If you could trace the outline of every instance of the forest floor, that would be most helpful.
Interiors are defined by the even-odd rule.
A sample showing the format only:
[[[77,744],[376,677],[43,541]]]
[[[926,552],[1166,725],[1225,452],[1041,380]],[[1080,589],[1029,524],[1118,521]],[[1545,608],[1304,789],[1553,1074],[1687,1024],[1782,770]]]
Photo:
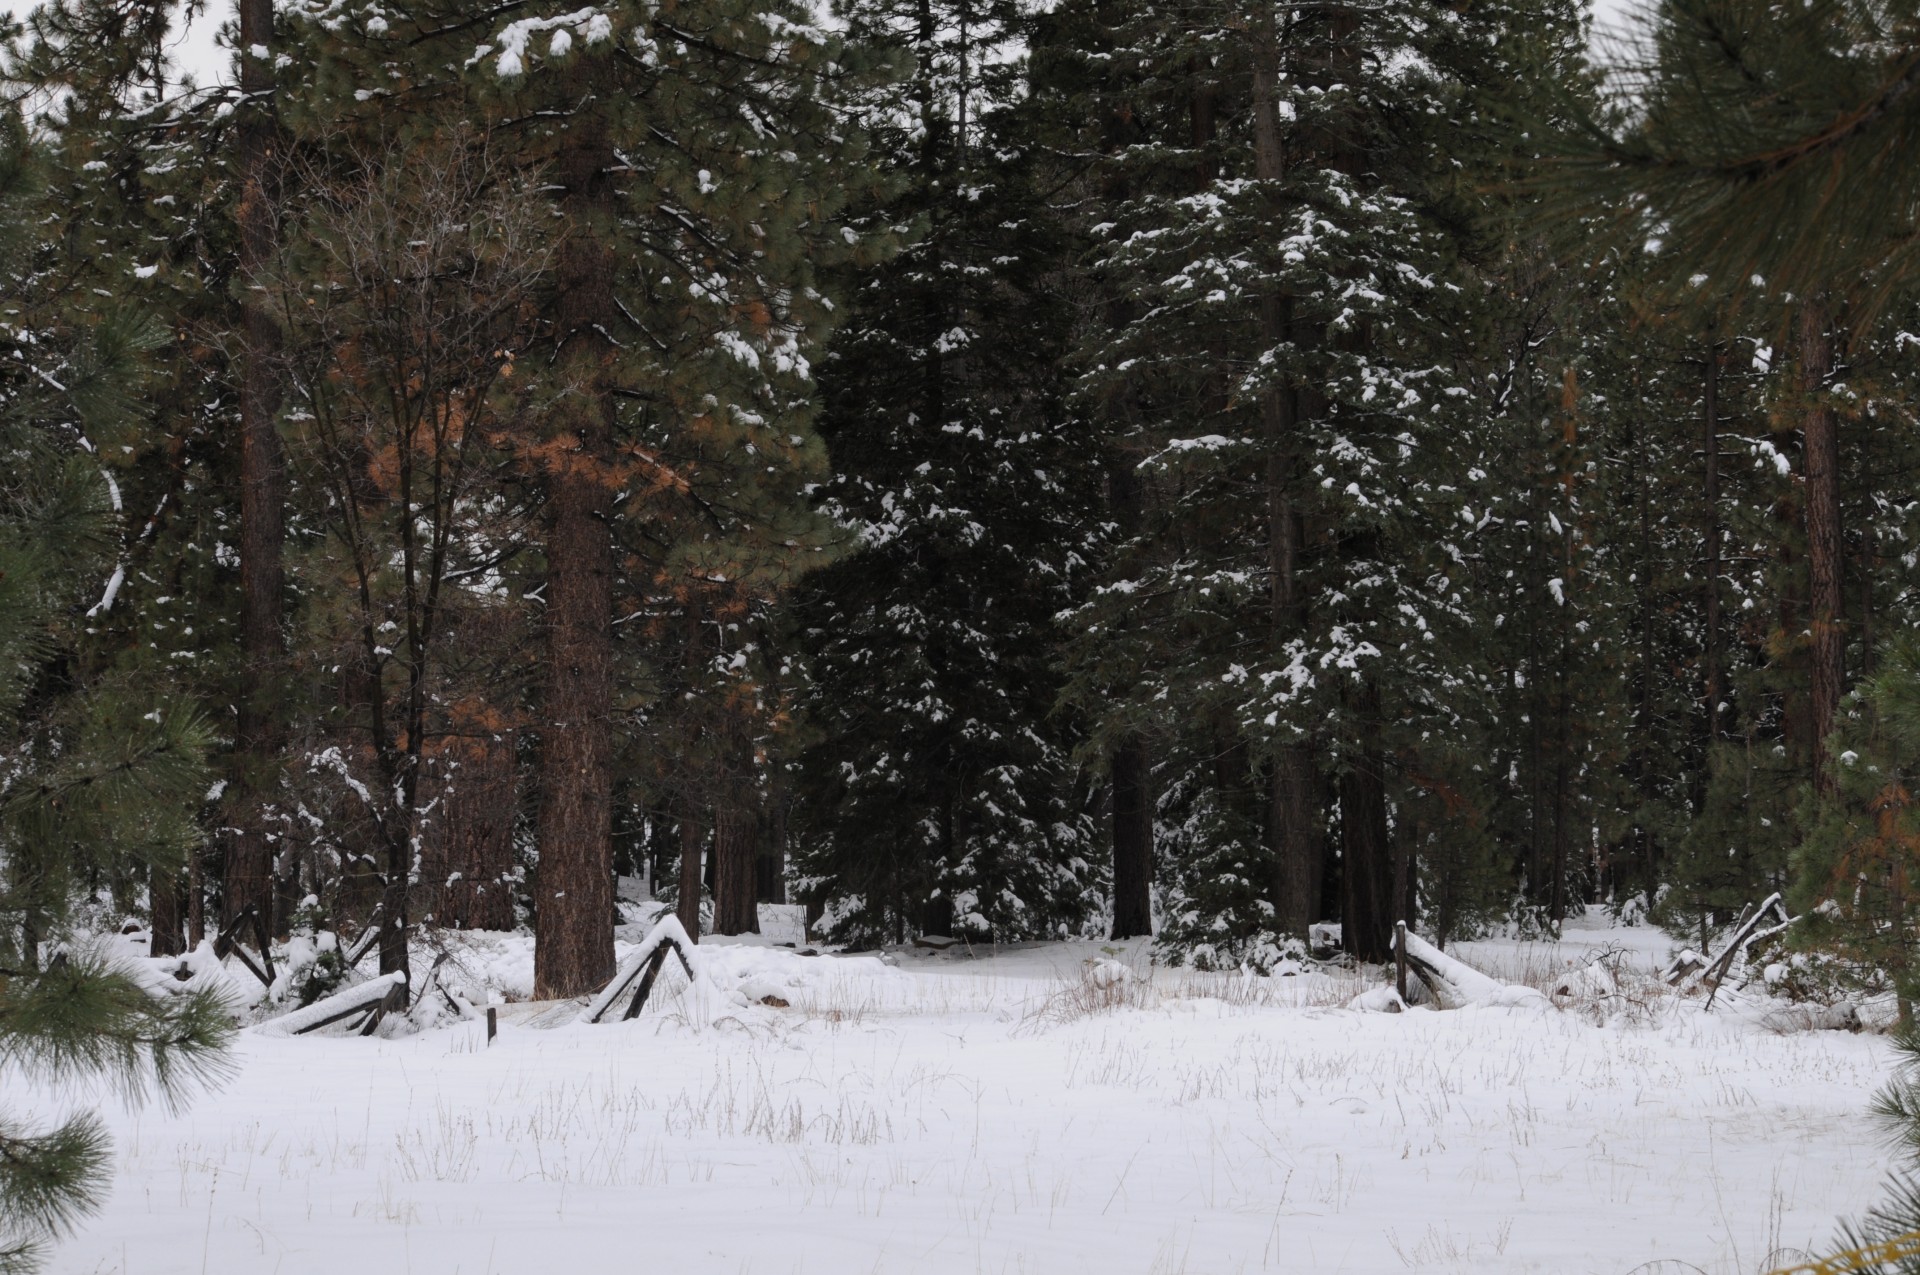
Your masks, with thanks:
[[[778,946],[703,942],[694,984],[671,971],[639,1020],[588,1027],[573,1003],[504,1003],[492,1045],[481,1022],[456,1022],[395,1039],[242,1036],[232,1083],[181,1113],[106,1111],[116,1142],[115,1186],[103,1212],[54,1252],[58,1275],[258,1272],[262,1275],[579,1275],[640,1269],[683,1275],[1074,1275],[1436,1271],[1752,1275],[1829,1244],[1837,1218],[1871,1204],[1891,1161],[1864,1112],[1892,1057],[1875,1034],[1769,1030],[1750,1009],[1652,993],[1600,1003],[1367,1014],[1344,1006],[1370,984],[1353,975],[1258,979],[1151,968],[1144,944],[1047,944],[992,951],[808,957]],[[1538,983],[1606,948],[1649,970],[1671,944],[1658,930],[1611,929],[1596,915],[1556,944],[1485,943],[1455,949],[1485,970]],[[477,996],[530,980],[530,940],[478,935],[455,954]],[[1117,959],[1135,976],[1101,987]]]

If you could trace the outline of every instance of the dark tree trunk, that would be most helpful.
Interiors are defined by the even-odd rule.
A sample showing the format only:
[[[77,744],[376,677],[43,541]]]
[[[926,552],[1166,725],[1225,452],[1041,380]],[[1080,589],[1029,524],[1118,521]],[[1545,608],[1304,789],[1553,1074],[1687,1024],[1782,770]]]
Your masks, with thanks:
[[[196,949],[206,938],[205,898],[203,848],[196,846],[189,851],[186,888],[186,918],[189,949]]]
[[[1339,871],[1333,838],[1328,833],[1326,821],[1317,817],[1312,820],[1309,856],[1310,871],[1308,896],[1311,901],[1314,919],[1322,919],[1339,914]],[[1309,796],[1317,811],[1331,810],[1338,797],[1333,777],[1316,765],[1313,770]]]
[[[700,934],[700,906],[703,878],[703,834],[697,815],[690,807],[681,817],[679,830],[680,850],[677,878],[676,915],[687,934],[697,942]]]
[[[1201,58],[1195,57],[1190,64],[1194,80],[1190,96],[1191,142],[1197,157],[1195,176],[1196,189],[1204,192],[1217,176],[1209,150],[1215,137],[1217,109],[1219,98],[1219,85],[1207,76],[1208,66]]]
[[[384,881],[381,897],[382,911],[380,937],[378,943],[380,972],[410,974],[408,943],[410,924],[410,894],[413,870],[410,821],[400,820],[386,831]]]
[[[570,453],[551,468],[546,541],[547,674],[541,759],[541,800],[538,831],[540,892],[535,957],[535,995],[541,998],[577,996],[602,986],[614,971],[611,737],[614,567],[610,525],[616,489],[611,472],[613,400],[604,369],[613,356],[606,336],[618,327],[613,255],[598,233],[614,215],[610,174],[615,158],[606,133],[590,119],[579,119],[552,175],[573,231],[557,261],[556,333],[562,344],[559,365],[580,387],[559,400],[555,433]]]
[[[1271,767],[1267,830],[1273,853],[1273,900],[1276,911],[1275,923],[1279,932],[1305,940],[1318,908],[1319,861],[1322,851],[1314,803],[1323,788],[1311,751],[1298,745],[1280,748]]]
[[[1527,843],[1524,852],[1525,891],[1529,902],[1539,907],[1548,904],[1552,892],[1550,858],[1554,820],[1550,794],[1549,774],[1554,762],[1555,742],[1551,735],[1553,701],[1550,697],[1554,681],[1564,678],[1566,671],[1549,665],[1550,635],[1539,604],[1547,592],[1548,571],[1544,536],[1528,537],[1524,611],[1527,627],[1525,664],[1527,685],[1524,692],[1527,733],[1524,772],[1526,777]],[[1548,487],[1536,480],[1531,493],[1531,522],[1534,527],[1546,525]]]
[[[276,421],[281,396],[275,364],[282,340],[269,310],[247,284],[269,267],[275,255],[276,228],[269,178],[277,132],[272,104],[274,28],[273,0],[239,0],[241,80],[243,99],[237,131],[239,270],[242,283],[243,364],[240,389],[240,491],[241,661],[245,671],[238,699],[233,774],[233,813],[227,846],[222,898],[223,919],[229,920],[251,906],[270,922],[274,920],[273,857],[266,821],[283,736],[273,703],[286,653],[282,623],[285,463]]]
[[[955,927],[955,915],[951,896],[943,890],[938,895],[927,898],[922,906],[919,926],[920,932],[925,935],[951,936]]]
[[[447,741],[434,756],[435,791],[427,803],[437,816],[424,832],[417,912],[441,926],[465,929],[512,930],[514,923],[511,889],[513,829],[518,800],[516,750],[511,730],[459,737]]]
[[[955,860],[956,829],[954,795],[950,789],[943,795],[939,813],[937,853],[926,875],[926,891],[921,900],[919,924],[921,934],[949,936],[953,934],[956,920],[952,896],[949,890],[946,872]]]
[[[1153,871],[1153,805],[1151,789],[1151,762],[1143,740],[1133,735],[1116,747],[1112,756],[1112,831],[1114,890],[1113,940],[1152,935],[1151,886]]]
[[[1811,650],[1810,705],[1815,783],[1821,791],[1832,791],[1833,781],[1824,751],[1844,687],[1844,653],[1843,548],[1837,415],[1821,396],[1836,363],[1830,313],[1826,305],[1812,301],[1800,313],[1800,351],[1804,393],[1816,400],[1807,408],[1803,425],[1805,480],[1805,523],[1809,562],[1810,606],[1809,627]]]
[[[1129,734],[1116,745],[1110,758],[1111,784],[1111,841],[1114,901],[1112,939],[1151,935],[1151,886],[1153,874],[1153,800],[1151,790],[1152,760],[1144,736]],[[1144,515],[1144,494],[1137,470],[1137,459],[1123,448],[1115,447],[1108,458],[1109,502],[1118,531],[1128,539],[1137,534]]]
[[[1571,804],[1572,737],[1571,700],[1567,679],[1563,671],[1557,703],[1557,723],[1552,796],[1552,829],[1551,879],[1547,895],[1549,918],[1556,923],[1566,918],[1569,909],[1568,886],[1573,831]],[[1570,667],[1572,653],[1568,642],[1562,650],[1562,670]]]
[[[150,876],[150,938],[149,956],[179,955],[185,951],[185,919],[182,908],[182,896],[178,874],[157,869]]]
[[[724,935],[759,933],[756,900],[756,862],[758,819],[749,785],[736,781],[724,795],[715,815],[714,853],[715,857],[714,933]]]
[[[1720,515],[1719,422],[1719,344],[1710,331],[1705,370],[1704,405],[1704,499],[1706,508],[1703,671],[1709,745],[1725,738],[1724,705],[1726,695],[1722,646],[1721,584],[1724,539]]]
[[[1340,780],[1343,883],[1342,942],[1346,951],[1359,960],[1378,963],[1390,959],[1392,951],[1392,925],[1398,911],[1395,898],[1396,873],[1386,814],[1383,761],[1376,747],[1363,747]]]
[[[1419,831],[1407,817],[1403,807],[1392,838],[1393,854],[1392,921],[1406,923],[1410,929],[1416,927],[1418,888],[1418,857]]]
[[[1260,409],[1267,450],[1267,524],[1269,563],[1269,641],[1273,651],[1302,628],[1307,610],[1296,579],[1302,528],[1293,495],[1297,480],[1300,392],[1296,386],[1269,385],[1261,392]],[[1277,929],[1304,940],[1315,909],[1313,879],[1318,848],[1311,796],[1318,787],[1312,750],[1304,740],[1279,743],[1272,752],[1267,827],[1273,870],[1271,889]],[[1277,182],[1284,177],[1286,164],[1276,105],[1279,54],[1277,43],[1264,41],[1255,56],[1252,77],[1255,173],[1261,181]],[[1291,299],[1273,292],[1260,300],[1262,339],[1269,349],[1305,335],[1296,331]]]

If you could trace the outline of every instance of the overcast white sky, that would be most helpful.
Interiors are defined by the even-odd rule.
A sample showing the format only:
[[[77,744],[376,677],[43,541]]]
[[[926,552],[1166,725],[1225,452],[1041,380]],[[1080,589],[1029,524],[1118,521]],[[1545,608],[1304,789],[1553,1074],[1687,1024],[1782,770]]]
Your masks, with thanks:
[[[1604,36],[1609,28],[1618,28],[1621,23],[1643,7],[1647,0],[1593,0],[1596,35]]]
[[[227,74],[227,55],[215,46],[213,37],[219,26],[232,12],[232,0],[207,0],[207,13],[184,34],[174,55],[181,68],[192,72],[198,82],[206,85]],[[22,15],[34,8],[42,0],[0,0],[0,9],[15,15]]]

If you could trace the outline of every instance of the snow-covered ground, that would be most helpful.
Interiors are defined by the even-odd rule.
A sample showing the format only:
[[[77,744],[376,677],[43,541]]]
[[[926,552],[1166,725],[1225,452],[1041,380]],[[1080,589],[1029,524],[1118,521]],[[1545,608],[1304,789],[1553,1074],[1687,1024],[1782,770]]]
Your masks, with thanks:
[[[1059,944],[996,952],[841,957],[707,942],[692,986],[672,967],[640,1020],[585,1027],[573,1005],[503,1004],[497,1041],[471,1021],[392,1040],[244,1035],[233,1083],[183,1114],[113,1114],[117,1180],[105,1212],[55,1253],[62,1275],[240,1272],[345,1275],[673,1272],[683,1275],[914,1275],[1436,1271],[1751,1275],[1830,1239],[1835,1218],[1871,1201],[1889,1161],[1863,1114],[1890,1061],[1884,1041],[1868,1034],[1768,1031],[1734,1004],[1703,1013],[1697,1001],[1363,1014],[1343,1007],[1364,984],[1319,975],[1263,980],[1152,969],[1141,945]],[[1561,945],[1467,944],[1455,952],[1502,976],[1543,980],[1589,951],[1619,948],[1643,968],[1667,951],[1663,935],[1590,922]],[[513,983],[526,940],[489,937],[487,952],[463,954],[478,983]]]

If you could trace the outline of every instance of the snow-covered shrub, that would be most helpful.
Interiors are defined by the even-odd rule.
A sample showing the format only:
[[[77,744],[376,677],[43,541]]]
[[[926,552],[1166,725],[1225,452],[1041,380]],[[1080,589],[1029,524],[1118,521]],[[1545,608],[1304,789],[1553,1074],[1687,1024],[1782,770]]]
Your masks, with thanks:
[[[1062,977],[1037,1004],[1030,1006],[1023,1019],[1028,1027],[1068,1023],[1115,1010],[1149,1008],[1159,1003],[1160,998],[1149,980],[1139,977],[1131,967],[1113,958],[1089,959],[1075,975]]]

